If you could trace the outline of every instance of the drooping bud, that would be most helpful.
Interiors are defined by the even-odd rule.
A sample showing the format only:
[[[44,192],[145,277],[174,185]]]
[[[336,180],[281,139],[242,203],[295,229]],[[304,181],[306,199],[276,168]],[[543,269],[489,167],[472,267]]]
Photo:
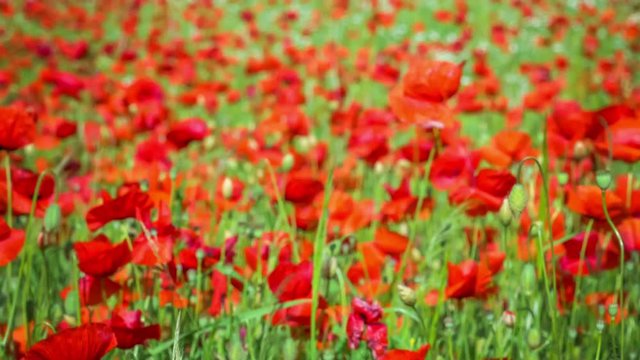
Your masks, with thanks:
[[[222,184],[222,193],[223,197],[227,200],[231,197],[233,189],[233,183],[231,179],[227,177],[225,177]]]
[[[513,216],[509,203],[507,199],[504,199],[498,213],[498,218],[501,223],[505,228],[509,226],[511,223]]]
[[[508,200],[510,208],[514,215],[519,216],[523,212],[526,207],[528,199],[528,196],[525,189],[523,185],[518,183],[513,186],[509,195]]]
[[[411,307],[415,306],[416,302],[416,294],[414,290],[409,287],[405,286],[406,285],[399,284],[397,287],[399,296],[402,302],[406,305],[410,307]]]
[[[601,170],[596,173],[596,182],[599,188],[604,191],[608,190],[611,185],[612,181],[612,176],[609,170]]]

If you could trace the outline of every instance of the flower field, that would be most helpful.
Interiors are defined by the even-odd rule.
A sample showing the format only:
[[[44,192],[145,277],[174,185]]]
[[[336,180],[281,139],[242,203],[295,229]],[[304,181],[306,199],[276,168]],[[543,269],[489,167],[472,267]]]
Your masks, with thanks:
[[[640,358],[640,195],[640,73],[640,4],[634,1],[608,0],[112,0],[0,0],[0,359],[92,360],[97,359],[366,359],[383,360],[464,359],[633,359]]]

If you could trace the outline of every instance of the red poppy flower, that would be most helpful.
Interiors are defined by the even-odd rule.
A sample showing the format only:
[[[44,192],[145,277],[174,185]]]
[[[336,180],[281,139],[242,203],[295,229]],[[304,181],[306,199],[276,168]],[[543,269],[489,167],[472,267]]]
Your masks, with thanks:
[[[618,228],[619,231],[624,243],[626,251],[635,252],[640,251],[640,219],[636,218],[628,218],[623,221]]]
[[[151,209],[152,203],[149,195],[134,188],[125,194],[112,199],[107,197],[102,205],[96,206],[87,212],[86,219],[88,226],[91,231],[95,231],[108,223],[115,220],[120,220],[130,218],[134,218],[140,213],[144,215]]]
[[[373,354],[375,359],[381,358],[384,354],[388,345],[387,330],[387,326],[381,322],[383,313],[382,308],[375,302],[371,303],[355,297],[352,301],[352,312],[349,316],[347,323],[347,334],[350,348],[354,349],[358,348],[361,341],[366,341]]]
[[[382,356],[381,360],[424,360],[428,353],[431,347],[429,344],[427,344],[414,351],[408,350],[404,350],[396,349],[388,351]]]
[[[43,216],[46,209],[53,198],[55,183],[53,176],[45,175],[40,185],[39,191],[37,195],[35,193],[38,180],[41,174],[18,168],[11,168],[12,202],[13,214],[18,214],[25,215],[30,213],[35,194],[35,215],[39,217]],[[7,201],[7,185],[5,176],[0,176],[0,212],[6,209]]]
[[[491,285],[494,274],[501,270],[504,257],[503,255],[499,257],[490,257],[478,263],[473,260],[466,260],[457,265],[450,263],[448,265],[448,280],[446,292],[447,298],[460,299],[471,297],[483,298],[490,294],[494,289]]]
[[[87,324],[76,328],[63,330],[35,344],[27,353],[25,357],[26,360],[99,360],[116,347],[117,341],[113,332],[106,324]]]
[[[24,231],[16,229],[11,229],[5,221],[0,217],[0,267],[7,265],[17,257],[24,246],[25,238]]]
[[[634,163],[640,160],[640,120],[638,119],[617,121],[614,125],[610,126],[610,129],[613,154],[612,155],[613,159],[623,161],[629,163]],[[596,148],[602,155],[607,156],[609,150],[608,137],[604,134],[596,144]]]
[[[391,231],[385,227],[380,227],[378,228],[374,237],[374,245],[381,251],[386,254],[391,256],[398,257],[403,254],[407,247],[409,240],[407,237],[395,232]]]
[[[402,80],[403,84],[403,92],[405,96],[422,101],[437,102],[441,102],[446,100],[453,96],[458,90],[464,64],[454,64],[449,62],[426,60],[421,60],[412,64]]]
[[[453,188],[462,183],[469,181],[472,177],[474,172],[480,161],[480,157],[476,154],[470,152],[463,147],[448,147],[433,160],[430,172],[430,179],[436,189],[441,190],[447,190]]]
[[[164,100],[164,93],[162,87],[156,82],[150,79],[144,78],[136,80],[128,86],[125,92],[124,99],[125,104],[139,104],[150,101],[161,102]]]
[[[289,179],[286,185],[284,195],[285,200],[289,201],[295,204],[308,204],[312,202],[316,196],[323,191],[324,187],[323,183],[321,181],[307,177],[294,177]]]
[[[31,114],[24,109],[15,106],[9,107],[0,107],[0,150],[6,150],[11,151],[19,149],[33,142],[36,135],[36,118],[34,114]]]
[[[527,156],[535,155],[535,150],[531,148],[532,142],[530,136],[524,132],[512,130],[503,130],[495,135],[492,141],[492,144],[481,149],[482,157],[491,164],[498,167],[505,168],[522,159]]]
[[[121,349],[130,349],[137,345],[143,344],[148,340],[154,339],[156,340],[160,339],[160,326],[156,324],[148,326],[143,326],[141,319],[142,313],[139,311],[126,311],[121,314],[113,313],[109,324],[117,340],[117,347]]]
[[[470,216],[482,216],[489,212],[495,212],[499,210],[503,200],[509,193],[511,189],[516,182],[516,178],[511,173],[507,171],[488,169],[482,169],[474,179],[471,186],[465,185],[454,190],[450,195],[450,201],[454,204],[460,205],[465,203],[466,207],[466,213]]]
[[[600,221],[606,220],[602,206],[601,189],[594,185],[577,186],[575,189],[570,189],[568,200],[567,207],[572,211],[582,216]],[[624,205],[622,200],[615,193],[608,191],[605,196],[606,204],[610,217],[615,220],[620,218],[624,212]]]
[[[598,260],[597,257],[598,233],[592,231],[587,239],[585,232],[577,235],[562,244],[566,254],[559,259],[560,269],[573,275],[588,275],[596,269]],[[581,259],[583,249],[584,247],[584,257]]]
[[[276,267],[269,275],[267,280],[269,287],[281,303],[282,302],[310,297],[311,293],[312,272],[313,272],[311,261],[305,261],[299,264],[295,264],[288,262],[281,262]]]
[[[117,270],[131,261],[132,255],[128,244],[124,241],[118,244],[112,244],[106,236],[102,234],[91,241],[85,242],[79,242],[74,244],[74,249],[78,258],[78,267],[86,274],[98,278],[108,277],[114,274]]]
[[[205,138],[209,132],[206,122],[197,118],[191,118],[172,125],[167,134],[167,140],[177,148],[181,149],[185,147],[190,143],[195,141],[199,141]]]

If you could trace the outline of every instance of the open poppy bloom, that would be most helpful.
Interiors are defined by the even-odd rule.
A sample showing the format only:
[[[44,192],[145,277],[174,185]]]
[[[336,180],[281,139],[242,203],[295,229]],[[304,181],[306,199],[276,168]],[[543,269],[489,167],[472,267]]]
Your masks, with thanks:
[[[11,229],[5,221],[0,217],[0,267],[7,265],[17,257],[23,248],[25,240],[25,236],[24,231],[16,229]]]
[[[43,176],[37,195],[36,188],[40,174],[19,168],[11,168],[11,174],[12,204],[13,214],[23,215],[30,214],[34,198],[35,200],[34,216],[42,217],[46,209],[53,199],[55,184],[53,176],[47,174]],[[6,207],[8,202],[7,195],[7,184],[5,176],[0,176],[0,212],[6,211]]]
[[[613,159],[623,161],[629,163],[634,163],[640,161],[640,119],[630,119],[617,122],[611,126],[610,126],[612,154]],[[603,156],[607,156],[609,149],[608,138],[604,133],[599,142],[596,142],[596,148]]]
[[[106,195],[103,204],[96,206],[89,210],[86,216],[87,223],[90,230],[94,231],[112,221],[138,217],[139,214],[147,215],[153,205],[149,195],[136,189],[132,189],[126,193],[113,199]]]
[[[167,134],[167,140],[177,148],[181,149],[185,147],[190,143],[195,141],[199,141],[205,138],[209,132],[207,125],[203,120],[196,118],[191,118],[172,125]]]
[[[26,360],[99,360],[117,346],[117,341],[114,333],[109,326],[102,324],[87,324],[82,326],[61,331],[35,344],[27,353],[25,357]]]
[[[494,212],[498,211],[504,198],[507,197],[516,181],[516,178],[508,171],[488,169],[482,169],[471,182],[471,185],[464,185],[453,190],[450,194],[450,199],[453,204],[466,205],[466,213],[470,216],[482,216],[489,212]]]
[[[323,183],[321,181],[308,177],[295,177],[288,180],[284,192],[284,199],[298,205],[311,203],[317,195],[323,191],[324,187]]]
[[[348,318],[347,327],[347,334],[350,348],[354,349],[358,348],[361,341],[366,341],[373,354],[375,359],[380,359],[385,353],[388,345],[387,332],[387,327],[382,321],[383,310],[378,303],[371,303],[355,297],[352,302],[352,311]]]
[[[605,221],[606,219],[602,205],[602,193],[601,189],[594,185],[583,185],[570,190],[568,198],[567,207],[572,211],[582,216],[599,221]],[[624,203],[614,192],[606,191],[605,201],[610,217],[615,221],[619,220],[624,213]]]
[[[109,324],[117,340],[117,347],[120,349],[130,349],[137,345],[143,344],[148,340],[154,339],[157,340],[160,338],[160,326],[156,324],[156,325],[143,326],[141,319],[142,314],[141,311],[127,311],[120,314],[116,313],[112,314]]]
[[[36,135],[36,119],[35,114],[29,112],[22,108],[14,106],[8,107],[0,107],[0,150],[14,151],[23,147],[33,142]]]
[[[116,245],[112,244],[106,236],[102,234],[91,241],[85,242],[79,242],[74,244],[74,249],[79,262],[78,266],[85,274],[100,278],[111,276],[120,268],[130,262],[132,257],[129,245],[125,240]]]
[[[532,142],[530,136],[524,132],[512,130],[504,130],[495,135],[492,141],[492,144],[481,149],[482,157],[487,161],[493,165],[502,168],[506,168],[520,160],[526,157],[535,155],[535,150],[532,149]]]
[[[448,281],[446,291],[447,298],[458,299],[462,299],[470,297],[483,298],[496,289],[491,285],[493,276],[500,271],[505,257],[503,252],[494,256],[489,256],[479,263],[473,260],[466,260],[458,264],[448,263]]]

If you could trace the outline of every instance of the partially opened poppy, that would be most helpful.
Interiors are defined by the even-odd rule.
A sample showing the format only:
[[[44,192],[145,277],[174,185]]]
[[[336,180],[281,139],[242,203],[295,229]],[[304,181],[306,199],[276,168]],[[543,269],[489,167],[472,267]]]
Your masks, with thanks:
[[[78,266],[85,274],[100,278],[111,276],[120,268],[130,262],[132,258],[131,251],[127,242],[123,241],[118,244],[112,244],[106,236],[102,234],[92,240],[87,242],[79,242],[74,244],[74,248],[78,261]]]
[[[6,150],[11,151],[19,149],[33,142],[36,135],[36,119],[34,114],[29,112],[22,108],[14,106],[8,107],[0,107],[0,150]]]
[[[27,353],[25,357],[26,360],[99,360],[116,347],[117,343],[116,337],[110,327],[104,324],[87,324],[82,326],[61,331],[35,344]]]
[[[0,267],[7,265],[17,257],[24,246],[25,238],[24,231],[10,228],[4,219],[0,218]]]
[[[109,324],[117,340],[117,347],[120,349],[129,349],[134,347],[134,346],[143,344],[148,340],[156,339],[157,341],[160,337],[160,326],[156,324],[154,325],[144,326],[141,320],[142,313],[139,311],[127,311],[119,314],[115,312],[112,316]]]

